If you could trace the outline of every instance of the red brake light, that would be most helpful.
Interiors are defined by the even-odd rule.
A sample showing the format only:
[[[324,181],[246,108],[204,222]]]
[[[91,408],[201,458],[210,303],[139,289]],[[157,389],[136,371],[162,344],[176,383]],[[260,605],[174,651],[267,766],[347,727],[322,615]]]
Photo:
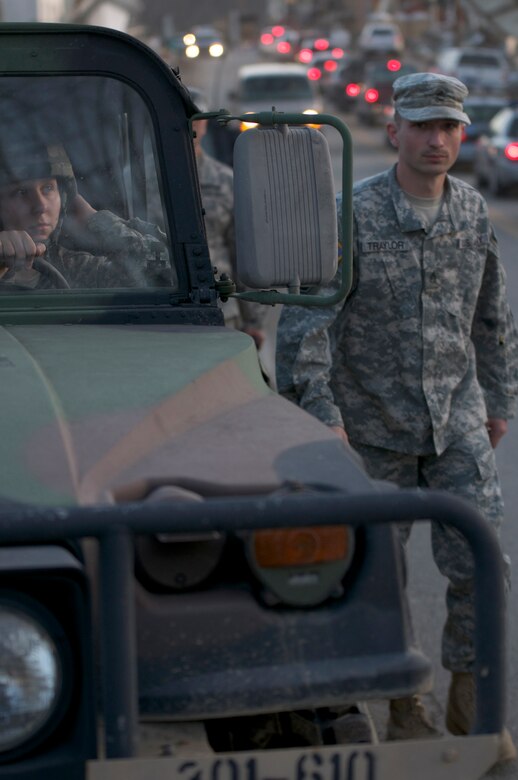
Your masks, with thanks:
[[[338,66],[336,61],[334,60],[326,60],[324,64],[324,69],[329,72],[332,72],[336,70]]]
[[[375,89],[374,88],[370,88],[366,90],[365,94],[365,98],[366,102],[370,103],[374,103],[378,100],[379,96],[379,92]]]
[[[344,55],[344,51],[343,49],[339,47],[334,47],[336,48],[333,48],[331,53],[332,55],[335,59],[339,59],[343,57]]]
[[[360,93],[361,90],[359,85],[356,83],[350,83],[346,86],[345,90],[346,94],[350,97],[357,97]]]
[[[277,51],[282,54],[286,54],[290,52],[291,50],[291,44],[287,41],[280,41],[277,45]]]
[[[305,48],[300,50],[298,57],[299,61],[306,64],[310,63],[313,57],[313,53],[311,49],[307,48]]]
[[[320,79],[322,74],[319,68],[317,68],[313,67],[308,70],[308,78],[311,80],[318,80]]]
[[[399,60],[395,59],[390,59],[387,63],[387,69],[390,71],[395,72],[399,71],[401,67],[401,63]]]
[[[512,142],[507,145],[504,151],[505,155],[509,160],[514,161],[518,161],[518,142]]]
[[[282,25],[276,25],[272,27],[272,32],[273,36],[278,37],[284,35],[285,29]]]
[[[270,45],[273,43],[274,39],[273,35],[269,33],[263,33],[261,36],[261,43],[264,45]]]
[[[314,48],[319,51],[324,51],[328,49],[329,47],[329,42],[327,39],[323,38],[319,38],[314,41]]]

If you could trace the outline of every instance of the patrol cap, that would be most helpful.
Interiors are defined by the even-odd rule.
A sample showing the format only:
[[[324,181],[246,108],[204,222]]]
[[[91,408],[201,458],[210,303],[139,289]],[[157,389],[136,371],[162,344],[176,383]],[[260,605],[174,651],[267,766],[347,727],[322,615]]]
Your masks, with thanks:
[[[425,121],[435,119],[451,119],[469,125],[471,121],[463,108],[463,102],[468,94],[468,89],[461,81],[456,78],[436,73],[415,73],[399,77],[393,84],[393,104],[396,112],[402,117],[411,121]]]

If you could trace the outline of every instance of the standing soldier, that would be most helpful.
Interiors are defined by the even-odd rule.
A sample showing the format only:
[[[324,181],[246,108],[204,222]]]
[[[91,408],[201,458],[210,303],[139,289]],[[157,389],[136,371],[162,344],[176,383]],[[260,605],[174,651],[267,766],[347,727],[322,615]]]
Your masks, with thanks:
[[[390,480],[402,486],[449,490],[473,503],[498,533],[503,519],[503,505],[493,449],[507,430],[507,420],[513,416],[518,386],[518,340],[505,289],[505,276],[485,201],[474,188],[447,173],[457,158],[463,127],[470,121],[462,106],[468,90],[459,80],[430,72],[401,77],[394,82],[395,117],[387,126],[389,140],[398,152],[398,161],[390,170],[356,184],[353,199],[354,223],[354,286],[345,304],[333,309],[285,307],[279,324],[277,347],[277,384],[280,391],[326,423],[362,455],[367,470],[373,478]],[[432,548],[437,567],[449,580],[447,595],[448,616],[443,635],[442,663],[452,674],[445,722],[450,732],[457,735],[468,734],[474,719],[474,575],[471,553],[464,539],[450,528],[432,524]],[[417,696],[391,702],[387,738],[418,738],[437,734]],[[509,760],[517,754],[507,729],[501,737],[501,760]],[[411,529],[400,529],[404,543]]]
[[[231,168],[215,159],[203,149],[202,140],[206,134],[208,119],[196,120],[194,143],[208,245],[212,264],[217,268],[218,274],[226,273],[239,286],[239,282],[236,278],[235,237],[233,203],[233,173]],[[262,327],[265,308],[259,304],[239,300],[231,297],[222,305],[226,325],[237,328],[249,334],[254,340],[258,349],[262,346],[265,337]],[[191,94],[198,108],[204,112],[208,110],[203,95],[195,89],[190,89]]]

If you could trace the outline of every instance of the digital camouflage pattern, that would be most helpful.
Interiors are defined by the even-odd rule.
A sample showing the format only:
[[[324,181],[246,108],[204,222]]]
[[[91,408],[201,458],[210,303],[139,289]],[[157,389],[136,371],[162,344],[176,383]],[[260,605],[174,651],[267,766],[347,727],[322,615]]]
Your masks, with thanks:
[[[468,125],[472,122],[463,109],[463,103],[469,93],[467,87],[459,80],[453,77],[435,73],[414,73],[402,76],[395,80],[393,86],[393,104],[395,109],[400,116],[411,121],[425,121],[433,119],[451,119]]]
[[[483,425],[488,417],[512,418],[518,387],[518,346],[516,329],[506,298],[504,271],[499,260],[497,244],[484,199],[470,185],[448,176],[444,201],[435,224],[427,232],[396,182],[395,168],[354,186],[354,289],[346,303],[327,309],[284,307],[279,325],[277,345],[277,381],[279,390],[328,425],[344,425],[352,440],[409,454],[441,453],[463,433]]]
[[[504,511],[494,452],[490,445],[485,426],[465,434],[439,456],[431,455],[416,456],[382,449],[353,441],[351,445],[362,457],[366,471],[377,479],[388,480],[404,488],[420,487],[451,492],[474,504],[498,534],[502,524]],[[449,581],[446,596],[448,611],[442,639],[442,665],[453,672],[471,671],[475,660],[473,641],[474,631],[474,579],[472,554],[466,541],[454,529],[434,523],[431,527],[431,542],[435,561],[440,571]],[[506,588],[510,588],[510,560],[504,555],[504,569]],[[402,542],[406,544],[412,526],[404,524],[399,529]]]
[[[443,202],[435,223],[427,231],[397,183],[394,168],[357,184],[354,189],[353,290],[346,303],[329,308],[283,308],[277,335],[277,390],[329,425],[344,425],[353,446],[363,455],[368,472],[375,478],[390,478],[402,485],[447,489],[472,501],[497,530],[502,523],[503,510],[495,463],[485,424],[488,417],[508,419],[513,416],[518,387],[518,338],[506,296],[504,271],[500,263],[496,238],[489,220],[486,203],[476,189],[453,177],[447,176]],[[446,532],[434,532],[434,555],[440,570],[450,578],[448,623],[443,648],[445,665],[457,671],[468,671],[472,660],[472,580],[466,569],[466,546]],[[340,280],[336,278],[331,286],[335,290]]]
[[[207,239],[212,265],[217,268],[218,276],[225,273],[236,282],[235,231],[233,205],[233,173],[231,168],[210,156],[202,150],[196,157],[204,214]],[[225,323],[242,329],[251,328],[261,328],[264,317],[264,307],[258,304],[230,298],[222,305]],[[242,285],[237,284],[238,289],[243,289]]]

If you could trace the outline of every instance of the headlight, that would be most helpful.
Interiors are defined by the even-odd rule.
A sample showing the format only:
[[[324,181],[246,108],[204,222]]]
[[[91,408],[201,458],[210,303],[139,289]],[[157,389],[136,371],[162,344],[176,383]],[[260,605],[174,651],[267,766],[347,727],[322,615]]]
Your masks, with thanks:
[[[196,44],[192,44],[192,45],[187,46],[185,50],[185,54],[187,58],[193,59],[199,56],[200,51],[198,46]]]
[[[58,627],[48,610],[42,610],[41,617],[28,605],[0,597],[0,752],[12,750],[43,732],[56,713],[63,689],[63,661],[55,639]]]
[[[215,43],[210,45],[208,50],[211,57],[217,58],[223,55],[224,51],[224,46],[220,43]]]
[[[317,526],[300,528],[263,530],[255,532],[250,536],[247,550],[249,563],[260,582],[284,604],[295,606],[314,606],[322,602],[334,594],[341,595],[341,581],[351,566],[355,548],[355,539],[354,530],[347,526]]]

